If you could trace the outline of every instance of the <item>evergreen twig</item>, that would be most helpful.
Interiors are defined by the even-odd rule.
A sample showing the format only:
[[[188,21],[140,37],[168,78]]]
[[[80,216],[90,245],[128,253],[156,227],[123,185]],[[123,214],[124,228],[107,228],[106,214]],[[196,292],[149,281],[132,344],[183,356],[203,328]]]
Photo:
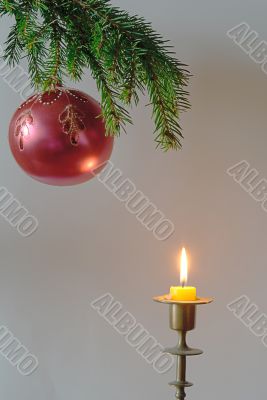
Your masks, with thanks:
[[[181,148],[182,133],[179,121],[180,112],[190,107],[186,88],[189,76],[186,66],[175,59],[171,47],[144,19],[137,16],[131,16],[125,11],[111,5],[109,0],[65,0],[61,2],[53,2],[49,0],[0,0],[0,16],[6,15],[14,18],[15,22],[7,38],[4,58],[11,64],[17,64],[24,55],[28,58],[29,71],[33,84],[39,91],[52,90],[68,76],[75,81],[81,80],[85,71],[89,68],[100,92],[102,111],[108,135],[119,135],[121,128],[125,129],[125,125],[132,121],[125,107],[139,102],[139,95],[147,89],[152,107],[155,124],[155,141],[164,150]]]

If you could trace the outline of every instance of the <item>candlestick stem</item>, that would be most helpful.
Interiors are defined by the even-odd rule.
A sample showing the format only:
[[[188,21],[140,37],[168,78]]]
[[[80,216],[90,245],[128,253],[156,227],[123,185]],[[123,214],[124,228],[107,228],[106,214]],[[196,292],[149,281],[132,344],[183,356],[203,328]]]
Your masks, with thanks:
[[[183,400],[186,396],[185,389],[183,385],[186,384],[186,356],[177,355],[177,370],[176,374],[177,380],[177,385],[179,381],[180,385],[179,387],[178,385],[176,391],[176,398],[180,400]]]
[[[169,295],[155,297],[154,300],[161,303],[169,305],[169,325],[171,329],[177,332],[178,336],[178,342],[176,346],[164,350],[165,352],[176,356],[176,374],[175,381],[169,383],[176,388],[176,399],[180,400],[184,400],[186,396],[185,389],[194,385],[186,380],[186,365],[188,356],[193,356],[202,354],[201,350],[189,347],[186,341],[186,336],[188,331],[192,331],[195,327],[196,315],[196,306],[202,304],[207,304],[212,302],[213,298],[198,298],[193,301],[177,301],[170,299]]]
[[[186,336],[187,332],[194,329],[195,325],[196,308],[194,304],[170,304],[169,317],[170,315],[170,328],[174,330],[178,333],[178,341],[177,346],[171,348],[167,348],[165,351],[176,356],[177,357],[176,370],[176,380],[170,383],[170,385],[176,387],[176,398],[179,400],[184,400],[186,396],[185,388],[192,386],[192,384],[186,380],[186,357],[188,356],[197,355],[202,353],[202,351],[198,349],[193,349],[188,346],[186,340]]]
[[[178,333],[178,348],[182,349],[187,348],[186,339],[186,331],[182,330],[179,330]]]
[[[180,400],[184,400],[186,396],[185,390],[185,386],[187,386],[188,382],[186,382],[186,356],[184,355],[178,355],[177,353],[176,376],[176,398]],[[186,331],[178,331],[179,338],[177,348],[177,352],[182,351],[187,348],[186,341]]]

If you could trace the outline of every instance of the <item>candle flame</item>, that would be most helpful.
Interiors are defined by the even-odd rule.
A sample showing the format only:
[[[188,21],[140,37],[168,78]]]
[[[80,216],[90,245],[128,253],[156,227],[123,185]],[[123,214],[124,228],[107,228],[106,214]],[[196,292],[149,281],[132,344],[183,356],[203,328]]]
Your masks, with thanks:
[[[186,251],[184,247],[183,246],[181,254],[180,269],[180,281],[182,286],[185,286],[187,282],[188,274],[188,263]]]

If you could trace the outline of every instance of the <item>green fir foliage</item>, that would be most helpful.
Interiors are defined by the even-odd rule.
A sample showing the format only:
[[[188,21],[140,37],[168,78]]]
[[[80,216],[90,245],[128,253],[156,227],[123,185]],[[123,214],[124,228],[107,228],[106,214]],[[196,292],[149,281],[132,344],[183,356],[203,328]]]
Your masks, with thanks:
[[[131,119],[126,107],[138,103],[140,94],[147,90],[150,98],[155,124],[155,141],[164,150],[180,148],[182,135],[179,119],[181,111],[190,108],[186,88],[189,76],[186,66],[175,59],[171,47],[143,18],[132,16],[116,7],[112,6],[108,0],[63,0],[58,2],[50,0],[0,0],[0,15],[13,17],[15,21],[6,41],[5,58],[11,65],[18,64],[22,57],[27,58],[32,83],[37,90],[53,90],[57,84],[63,82],[65,77],[69,77],[74,81],[79,81],[88,68],[97,84],[101,97],[102,112],[106,125],[107,135],[119,135]]]

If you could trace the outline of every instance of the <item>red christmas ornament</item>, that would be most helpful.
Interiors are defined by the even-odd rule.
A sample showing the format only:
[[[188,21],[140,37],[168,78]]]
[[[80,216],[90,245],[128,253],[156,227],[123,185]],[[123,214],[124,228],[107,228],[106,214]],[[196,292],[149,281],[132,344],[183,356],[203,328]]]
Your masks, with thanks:
[[[111,154],[113,146],[113,137],[106,137],[104,122],[99,116],[101,112],[99,104],[91,97],[80,91],[58,87],[55,91],[34,95],[21,105],[14,114],[10,123],[9,132],[9,141],[11,150],[15,159],[22,169],[34,179],[50,185],[75,185],[89,180],[104,167]]]

